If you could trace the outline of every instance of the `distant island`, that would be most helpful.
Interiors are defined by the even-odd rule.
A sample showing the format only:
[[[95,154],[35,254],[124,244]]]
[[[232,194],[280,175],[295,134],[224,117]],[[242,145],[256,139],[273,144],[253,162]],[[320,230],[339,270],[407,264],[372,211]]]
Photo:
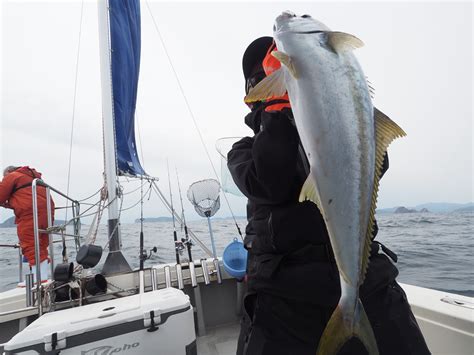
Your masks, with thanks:
[[[474,212],[474,205],[470,205],[472,206],[468,206],[457,209],[452,212]]]
[[[429,209],[423,208],[420,210],[419,211],[415,209],[410,209],[402,206],[397,208],[396,208],[394,212],[392,213],[427,213],[431,211],[427,210]]]
[[[15,222],[14,224],[15,218],[16,217],[11,217],[7,219],[2,223],[0,223],[0,228],[11,228],[16,226]]]
[[[474,203],[458,204],[460,203],[426,203],[411,207],[400,206],[388,208],[377,209],[376,213],[428,213],[432,212],[435,213],[468,212],[474,212]]]
[[[2,223],[0,223],[0,228],[11,228],[16,227],[15,221],[15,217],[14,216],[7,219]],[[63,220],[55,220],[54,223],[54,225],[60,225],[65,223],[65,221]]]

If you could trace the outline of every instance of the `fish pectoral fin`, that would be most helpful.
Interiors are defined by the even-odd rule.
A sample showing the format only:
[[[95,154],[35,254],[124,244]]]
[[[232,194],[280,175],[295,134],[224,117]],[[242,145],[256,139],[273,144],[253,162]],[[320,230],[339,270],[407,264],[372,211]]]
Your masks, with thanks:
[[[284,79],[284,73],[282,67],[265,78],[261,81],[253,88],[249,92],[244,99],[245,102],[248,103],[265,100],[274,97],[279,97],[283,96],[287,92],[286,87]]]
[[[353,35],[347,33],[341,32],[326,32],[327,38],[327,44],[332,48],[334,52],[339,53],[350,50],[352,50],[363,47],[363,43],[360,39]]]
[[[273,56],[282,63],[282,64],[286,66],[292,76],[296,79],[297,77],[297,73],[293,62],[290,56],[287,54],[283,52],[279,51],[272,51],[271,54]]]
[[[358,300],[354,314],[353,325],[352,329],[350,320],[344,320],[344,314],[341,303],[338,304],[325,328],[318,345],[317,355],[337,354],[346,342],[353,337],[356,337],[360,340],[367,350],[369,355],[378,355],[379,353],[374,333],[370,323],[360,300]]]
[[[310,173],[307,178],[303,185],[299,198],[299,202],[303,202],[304,201],[309,200],[315,203],[322,214],[324,212],[323,211],[321,207],[320,197],[314,181],[311,172]]]

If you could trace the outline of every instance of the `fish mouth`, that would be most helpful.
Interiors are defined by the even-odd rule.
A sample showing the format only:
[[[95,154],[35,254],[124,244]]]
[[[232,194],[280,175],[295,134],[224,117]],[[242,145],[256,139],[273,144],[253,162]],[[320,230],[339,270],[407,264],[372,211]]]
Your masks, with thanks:
[[[274,35],[278,35],[284,33],[296,33],[303,34],[318,33],[323,32],[329,30],[329,28],[320,22],[314,19],[309,15],[306,14],[299,16],[292,12],[293,11],[286,10],[279,15],[276,19],[274,23],[273,29]]]
[[[281,13],[276,19],[273,28],[274,33],[279,33],[284,32],[284,28],[290,23],[290,20],[297,17],[297,15],[291,11],[287,10]]]
[[[280,18],[287,18],[296,17],[297,15],[291,11],[290,10],[286,10],[284,11],[283,11],[281,15],[279,15],[277,19]]]

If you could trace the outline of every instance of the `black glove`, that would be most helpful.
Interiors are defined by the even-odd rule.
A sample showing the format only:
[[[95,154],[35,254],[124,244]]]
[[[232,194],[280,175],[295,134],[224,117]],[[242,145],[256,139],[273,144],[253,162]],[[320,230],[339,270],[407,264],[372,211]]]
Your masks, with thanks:
[[[261,131],[265,131],[269,134],[274,137],[281,137],[293,141],[297,141],[297,132],[293,122],[294,122],[291,110],[287,109],[280,111],[262,112],[261,117],[261,122],[260,127]]]

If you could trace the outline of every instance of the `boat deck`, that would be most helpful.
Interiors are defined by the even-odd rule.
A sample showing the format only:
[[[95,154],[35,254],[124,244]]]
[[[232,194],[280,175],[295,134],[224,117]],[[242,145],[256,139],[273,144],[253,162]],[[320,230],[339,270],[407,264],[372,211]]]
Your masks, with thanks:
[[[209,329],[206,330],[206,335],[197,337],[197,353],[200,355],[233,355],[236,353],[238,336],[239,336],[240,326],[238,322],[235,322]]]

